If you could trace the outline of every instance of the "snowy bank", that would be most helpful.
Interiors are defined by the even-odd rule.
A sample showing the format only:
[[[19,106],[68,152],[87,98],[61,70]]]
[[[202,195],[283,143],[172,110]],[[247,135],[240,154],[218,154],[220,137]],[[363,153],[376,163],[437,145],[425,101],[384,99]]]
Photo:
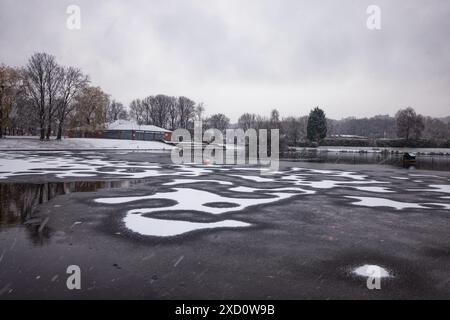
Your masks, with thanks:
[[[147,150],[170,150],[174,147],[162,142],[154,141],[126,140],[106,139],[84,138],[66,138],[59,141],[52,139],[49,141],[41,141],[36,137],[7,137],[0,140],[0,150],[64,150],[81,149],[85,150],[92,149],[102,149]]]

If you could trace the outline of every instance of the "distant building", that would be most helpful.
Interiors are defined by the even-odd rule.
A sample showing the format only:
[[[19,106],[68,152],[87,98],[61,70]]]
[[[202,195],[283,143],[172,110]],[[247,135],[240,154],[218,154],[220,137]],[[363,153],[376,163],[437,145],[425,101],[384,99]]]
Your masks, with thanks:
[[[118,120],[106,126],[108,127],[103,133],[102,138],[117,139],[135,140],[156,141],[170,141],[172,131],[157,126],[151,125],[138,125],[136,122],[124,120]]]
[[[79,131],[74,131],[69,134],[70,137],[85,137],[109,139],[136,140],[153,141],[170,141],[171,139],[172,131],[153,125],[138,125],[135,121],[122,120],[118,120],[107,125],[106,129],[88,133]]]

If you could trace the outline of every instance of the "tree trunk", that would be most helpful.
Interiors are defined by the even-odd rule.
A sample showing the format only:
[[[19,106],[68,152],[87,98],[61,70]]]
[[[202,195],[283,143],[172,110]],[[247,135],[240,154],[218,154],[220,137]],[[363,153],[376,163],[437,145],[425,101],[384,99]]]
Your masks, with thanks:
[[[47,118],[48,123],[47,124],[46,136],[46,140],[49,140],[50,138],[51,133],[51,129],[52,111],[52,102],[50,98],[49,104]]]
[[[47,140],[51,139],[50,138],[51,132],[51,127],[50,120],[47,126],[46,139]]]
[[[60,140],[61,140],[62,136],[62,132],[63,124],[61,121],[58,126],[57,134],[57,138],[55,139]]]
[[[40,135],[40,139],[42,142],[45,138],[45,93],[44,89],[41,83],[40,94]]]
[[[42,142],[45,138],[45,129],[43,125],[42,125],[40,129],[40,140],[42,140]]]
[[[45,122],[44,115],[45,114],[41,113],[40,118],[40,140],[44,140],[45,138]]]

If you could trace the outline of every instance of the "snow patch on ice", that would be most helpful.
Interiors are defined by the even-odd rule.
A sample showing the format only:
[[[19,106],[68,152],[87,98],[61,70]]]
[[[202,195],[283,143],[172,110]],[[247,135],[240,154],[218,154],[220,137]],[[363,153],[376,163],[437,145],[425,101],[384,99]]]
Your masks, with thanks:
[[[370,192],[379,193],[391,193],[395,191],[388,189],[390,188],[385,187],[367,186],[352,186],[351,188],[357,189],[357,190]]]
[[[271,192],[277,192],[290,191],[299,193],[304,194],[314,194],[315,192],[316,191],[292,187],[274,188],[265,188],[265,189],[249,187],[241,186],[237,186],[239,187],[230,188],[229,190],[234,192],[243,193],[264,192],[264,193]]]
[[[450,185],[429,185],[430,189],[406,189],[409,191],[413,191],[430,192],[435,192],[446,193],[450,193]]]
[[[364,277],[383,278],[387,278],[392,277],[386,269],[377,265],[372,265],[366,264],[364,265],[356,268],[351,272],[354,274],[358,276]]]
[[[162,185],[169,186],[170,186],[182,184],[204,183],[206,182],[215,183],[222,185],[233,185],[233,183],[228,181],[214,180],[209,180],[191,179],[174,179],[174,181],[165,183]]]
[[[176,220],[171,220],[157,219],[134,214],[127,214],[123,221],[124,221],[126,227],[132,231],[146,236],[168,237],[181,235],[193,231],[207,229],[230,228],[239,228],[252,226],[248,223],[234,220],[225,220],[217,222],[207,223]]]
[[[109,204],[121,204],[144,200],[161,199],[167,199],[175,201],[177,203],[155,208],[149,208],[135,209],[128,211],[128,214],[142,213],[140,214],[152,213],[162,211],[195,211],[206,212],[212,214],[222,214],[227,212],[243,210],[251,206],[270,203],[289,198],[297,194],[287,193],[271,193],[269,198],[236,198],[222,196],[211,192],[188,188],[175,188],[174,191],[166,192],[158,192],[151,195],[130,197],[100,198],[93,200],[98,203]],[[204,205],[205,203],[224,202],[236,204],[236,206],[231,208],[218,208]]]
[[[262,177],[258,176],[252,176],[234,175],[230,175],[233,176],[247,180],[253,181],[256,182],[272,182],[276,181],[275,179]]]
[[[411,209],[426,209],[428,208],[420,204],[415,203],[401,202],[383,198],[367,197],[346,196],[346,198],[358,200],[359,201],[351,203],[354,205],[370,207],[391,207],[400,210],[408,208]]]

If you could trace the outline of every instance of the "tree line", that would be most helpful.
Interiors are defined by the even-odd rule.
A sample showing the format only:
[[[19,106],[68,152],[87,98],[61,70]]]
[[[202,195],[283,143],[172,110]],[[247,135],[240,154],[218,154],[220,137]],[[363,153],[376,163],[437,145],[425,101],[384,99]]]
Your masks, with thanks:
[[[193,128],[194,121],[197,119],[201,119],[204,111],[203,103],[196,103],[192,100],[183,96],[177,97],[160,94],[154,96],[150,96],[140,99],[136,99],[131,102],[129,108],[129,117],[141,125],[153,125],[174,130],[177,128]]]
[[[177,97],[161,94],[149,96],[133,100],[128,107],[113,99],[99,87],[92,85],[89,77],[78,68],[59,65],[55,57],[46,53],[35,53],[29,59],[26,66],[20,67],[0,66],[0,138],[4,135],[38,135],[41,140],[49,139],[52,134],[59,139],[68,131],[72,130],[84,133],[94,132],[105,128],[107,124],[117,120],[132,120],[141,125],[153,125],[174,130],[178,128],[192,129],[196,120],[203,120],[204,129],[215,128],[221,130],[238,127],[244,129],[279,129],[283,140],[289,145],[295,146],[301,142],[308,141],[318,143],[327,137],[358,136],[374,139],[387,138],[445,140],[450,138],[450,119],[440,119],[422,116],[410,108],[399,110],[394,117],[383,115],[367,118],[345,118],[339,121],[327,118],[324,111],[318,107],[314,108],[309,115],[281,117],[278,109],[273,109],[269,116],[250,113],[243,113],[236,124],[232,124],[228,117],[221,113],[205,116],[205,108],[203,103],[198,103],[184,96]]]
[[[0,64],[0,138],[4,135],[38,135],[41,140],[49,140],[53,134],[59,140],[68,131],[76,131],[84,135],[106,128],[107,124],[117,120],[133,120],[140,124],[153,125],[165,128],[174,129],[181,127],[186,128],[193,128],[194,119],[202,119],[204,108],[202,103],[197,103],[186,97],[174,97],[161,94],[133,100],[127,108],[121,103],[113,99],[98,86],[93,86],[88,75],[84,74],[79,68],[63,66],[58,64],[54,56],[46,53],[35,53],[29,59],[26,65],[22,67],[13,67]]]
[[[71,125],[76,125],[94,128],[100,127],[106,118],[106,110],[109,104],[109,96],[98,87],[90,86],[90,79],[78,68],[59,65],[55,57],[46,53],[35,53],[30,57],[26,66],[20,67],[0,66],[0,137],[5,134],[18,135],[39,135],[41,140],[49,139],[52,134],[56,132],[57,139],[61,139],[64,130]]]
[[[416,113],[414,109],[410,107],[398,110],[394,117],[386,115],[380,115],[369,118],[346,118],[339,120],[328,119],[321,108],[317,107],[310,111],[309,115],[297,117],[290,116],[280,119],[279,112],[275,109],[272,111],[270,117],[265,117],[255,114],[245,113],[239,117],[237,126],[246,130],[250,128],[259,129],[266,128],[264,129],[276,128],[280,129],[280,134],[287,144],[293,146],[306,142],[313,142],[318,143],[324,139],[342,138],[355,139],[359,138],[374,139],[404,139],[409,140],[426,139],[434,141],[445,141],[450,139],[450,118],[445,118],[441,119],[424,116]]]

